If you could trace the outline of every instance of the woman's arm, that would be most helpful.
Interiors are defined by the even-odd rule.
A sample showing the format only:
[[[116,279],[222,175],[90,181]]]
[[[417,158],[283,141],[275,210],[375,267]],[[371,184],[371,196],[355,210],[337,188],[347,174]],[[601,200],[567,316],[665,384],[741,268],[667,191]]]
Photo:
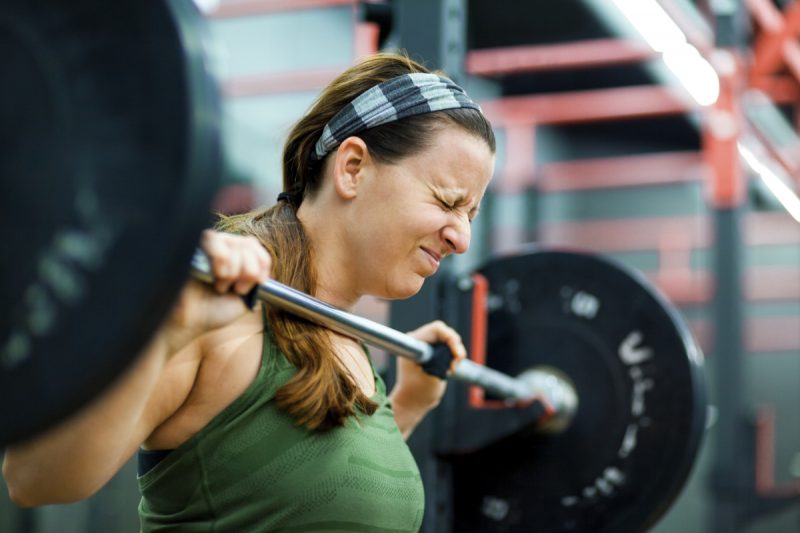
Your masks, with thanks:
[[[219,295],[195,282],[189,282],[168,318],[128,371],[104,393],[79,412],[55,427],[29,440],[6,448],[3,471],[12,500],[22,507],[74,501],[88,497],[98,490],[124,465],[150,433],[179,408],[189,393],[203,354],[203,334],[230,323],[247,311],[236,295]],[[242,295],[270,274],[271,261],[268,254],[255,239],[205,232],[202,246],[211,257],[212,270],[218,280],[217,291],[234,290]]]
[[[89,497],[102,487],[135,452],[139,444],[155,426],[153,409],[147,409],[154,388],[167,361],[168,349],[163,337],[157,336],[119,381],[80,412],[44,433],[28,441],[9,447],[5,452],[3,470],[11,499],[18,505],[27,507],[55,503],[65,503]]]
[[[396,422],[404,438],[408,438],[416,427],[429,412],[438,405],[446,389],[446,381],[425,373],[417,363],[404,358],[397,357],[397,381],[389,396]],[[431,344],[440,343],[446,343],[453,354],[454,358],[451,370],[459,360],[466,357],[466,350],[458,333],[443,322],[437,320],[408,333],[415,338]]]

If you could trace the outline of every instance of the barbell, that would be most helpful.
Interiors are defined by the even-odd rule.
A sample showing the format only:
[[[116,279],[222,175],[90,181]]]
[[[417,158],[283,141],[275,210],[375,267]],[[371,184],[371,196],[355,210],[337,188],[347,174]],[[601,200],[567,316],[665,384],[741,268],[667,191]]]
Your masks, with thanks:
[[[221,177],[220,102],[208,64],[203,23],[192,2],[182,0],[105,2],[101,0],[8,0],[0,6],[0,51],[4,58],[4,93],[0,101],[0,203],[0,300],[4,308],[0,324],[0,446],[26,439],[64,419],[105,389],[125,370],[165,317],[190,271],[206,280],[210,273],[194,250]],[[650,524],[662,514],[685,480],[698,447],[705,413],[701,356],[677,314],[636,273],[601,258],[562,251],[541,251],[491,261],[481,271],[493,289],[484,301],[463,302],[486,313],[491,368],[470,360],[459,363],[453,376],[466,385],[479,384],[503,405],[496,409],[459,408],[448,453],[460,488],[456,500],[463,526],[502,531],[542,514],[542,530],[569,531],[596,524],[595,531],[614,530],[601,519],[630,506],[639,509],[625,526]],[[440,375],[451,357],[392,329],[338,310],[273,281],[256,288],[260,299],[414,360]],[[565,465],[582,475],[560,484],[554,468]],[[527,478],[533,460],[540,469],[540,486]],[[682,427],[680,435],[658,442],[671,427]],[[658,489],[635,494],[646,478]],[[454,290],[474,294],[461,279]],[[478,479],[482,488],[463,494]],[[556,416],[556,426],[542,423]]]
[[[410,359],[420,364],[427,373],[445,379],[453,357],[448,347],[443,344],[434,346],[384,325],[344,311],[275,280],[270,280],[260,284],[244,297],[245,303],[250,306],[257,300],[276,307],[340,333],[351,336],[395,355]],[[570,418],[575,409],[576,399],[575,392],[567,381],[555,373],[543,370],[530,370],[515,378],[468,360],[459,361],[450,377],[477,385],[507,400],[521,402],[539,401],[543,404],[545,414],[558,414],[560,418]],[[195,279],[213,285],[214,279],[207,256],[200,249],[193,255],[190,272]]]

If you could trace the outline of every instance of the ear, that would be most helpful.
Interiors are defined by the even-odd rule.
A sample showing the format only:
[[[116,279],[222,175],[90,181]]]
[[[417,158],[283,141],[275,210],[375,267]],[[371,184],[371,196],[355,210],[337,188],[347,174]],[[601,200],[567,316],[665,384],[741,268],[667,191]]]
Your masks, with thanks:
[[[365,177],[365,173],[372,164],[368,149],[363,140],[358,137],[352,136],[345,139],[337,148],[333,168],[334,187],[337,195],[345,201],[356,197]]]

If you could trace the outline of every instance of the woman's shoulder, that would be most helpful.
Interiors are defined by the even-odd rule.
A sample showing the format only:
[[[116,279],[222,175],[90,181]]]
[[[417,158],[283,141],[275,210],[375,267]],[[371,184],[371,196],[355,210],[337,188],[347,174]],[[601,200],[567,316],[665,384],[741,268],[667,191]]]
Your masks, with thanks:
[[[224,327],[206,334],[184,353],[177,354],[165,368],[151,400],[151,408],[161,411],[163,421],[152,433],[145,443],[147,449],[173,449],[206,426],[212,419],[245,392],[254,381],[260,370],[263,339],[263,329],[259,313],[248,313],[246,316]]]

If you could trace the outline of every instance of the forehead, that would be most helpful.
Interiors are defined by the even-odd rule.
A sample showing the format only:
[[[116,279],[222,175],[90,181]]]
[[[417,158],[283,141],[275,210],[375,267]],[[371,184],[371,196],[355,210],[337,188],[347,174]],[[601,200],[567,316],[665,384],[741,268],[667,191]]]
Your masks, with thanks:
[[[411,158],[410,164],[419,168],[421,177],[426,176],[432,185],[447,189],[466,189],[481,195],[493,173],[494,163],[494,156],[485,140],[457,126],[449,126],[436,131],[428,145],[423,151]]]

